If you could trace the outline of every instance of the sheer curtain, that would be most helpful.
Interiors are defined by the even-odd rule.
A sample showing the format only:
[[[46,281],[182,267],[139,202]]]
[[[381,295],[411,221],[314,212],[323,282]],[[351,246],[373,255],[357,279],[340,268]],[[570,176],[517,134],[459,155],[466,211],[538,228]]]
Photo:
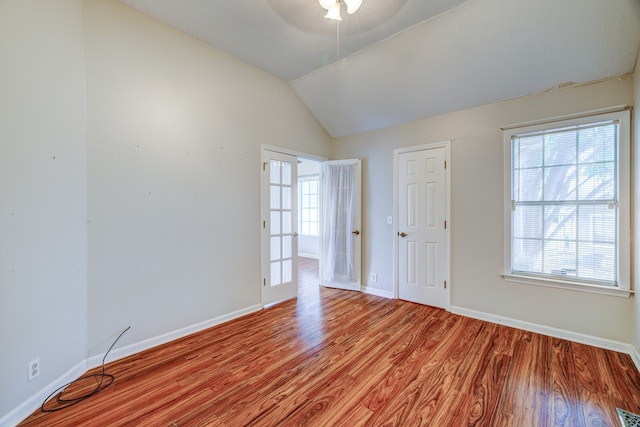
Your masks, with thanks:
[[[352,232],[354,228],[354,212],[356,200],[356,171],[357,165],[353,164],[345,165],[326,165],[324,170],[323,203],[324,208],[323,229],[323,281],[329,281],[352,282],[356,281],[354,262],[354,241]]]

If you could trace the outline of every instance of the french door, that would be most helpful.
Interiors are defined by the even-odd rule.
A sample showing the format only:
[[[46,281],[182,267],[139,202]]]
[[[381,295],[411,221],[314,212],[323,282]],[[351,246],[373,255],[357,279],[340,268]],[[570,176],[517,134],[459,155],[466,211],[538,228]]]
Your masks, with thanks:
[[[262,234],[262,271],[263,275],[262,292],[262,303],[265,305],[297,297],[298,286],[297,255],[298,250],[297,215],[297,156],[290,155],[267,150],[263,150],[262,167]]]
[[[262,304],[267,305],[297,297],[298,287],[298,224],[297,155],[279,151],[276,147],[263,147],[262,154],[261,187],[262,275]],[[342,289],[361,290],[361,163],[359,159],[323,162],[321,193],[322,197],[320,273],[322,285]]]

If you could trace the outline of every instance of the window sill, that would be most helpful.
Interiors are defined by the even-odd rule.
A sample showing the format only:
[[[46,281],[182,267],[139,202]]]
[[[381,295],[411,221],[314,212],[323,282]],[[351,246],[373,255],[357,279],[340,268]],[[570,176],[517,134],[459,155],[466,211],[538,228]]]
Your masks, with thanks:
[[[570,290],[592,293],[619,297],[628,298],[632,292],[631,290],[611,287],[588,284],[580,284],[572,282],[552,279],[543,279],[517,275],[512,275],[502,274],[501,277],[506,281],[531,285]]]

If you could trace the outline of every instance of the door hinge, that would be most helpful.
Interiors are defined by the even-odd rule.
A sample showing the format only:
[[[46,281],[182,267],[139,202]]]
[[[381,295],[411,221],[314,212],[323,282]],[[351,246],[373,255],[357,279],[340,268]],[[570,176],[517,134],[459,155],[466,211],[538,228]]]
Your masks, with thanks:
[[[448,288],[447,287],[447,282],[445,279],[444,284],[444,289]]]
[[[263,278],[263,286],[266,286],[266,278]]]
[[[266,170],[268,163],[269,162],[263,162],[263,171],[267,171]]]
[[[263,220],[263,228],[266,228],[266,222],[267,221]]]
[[[445,219],[444,224],[444,229],[447,229],[447,222]]]
[[[445,159],[444,164],[444,169],[448,168],[447,167],[447,162]]]

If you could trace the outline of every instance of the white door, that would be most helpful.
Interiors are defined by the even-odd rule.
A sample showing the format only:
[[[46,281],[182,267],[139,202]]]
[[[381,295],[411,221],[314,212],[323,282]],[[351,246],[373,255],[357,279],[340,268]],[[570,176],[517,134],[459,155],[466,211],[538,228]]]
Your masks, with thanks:
[[[265,305],[293,298],[297,296],[297,186],[297,156],[263,150],[262,175],[262,259],[262,303]]]
[[[328,161],[323,164],[323,184],[322,189],[323,197],[322,234],[322,285],[331,287],[350,290],[361,290],[361,196],[361,162],[358,158],[352,160]]]
[[[445,164],[447,149],[443,147],[400,153],[398,157],[398,263],[398,284],[399,298],[427,305],[445,308],[449,308],[449,295],[446,283],[447,275],[447,265],[446,182]]]

